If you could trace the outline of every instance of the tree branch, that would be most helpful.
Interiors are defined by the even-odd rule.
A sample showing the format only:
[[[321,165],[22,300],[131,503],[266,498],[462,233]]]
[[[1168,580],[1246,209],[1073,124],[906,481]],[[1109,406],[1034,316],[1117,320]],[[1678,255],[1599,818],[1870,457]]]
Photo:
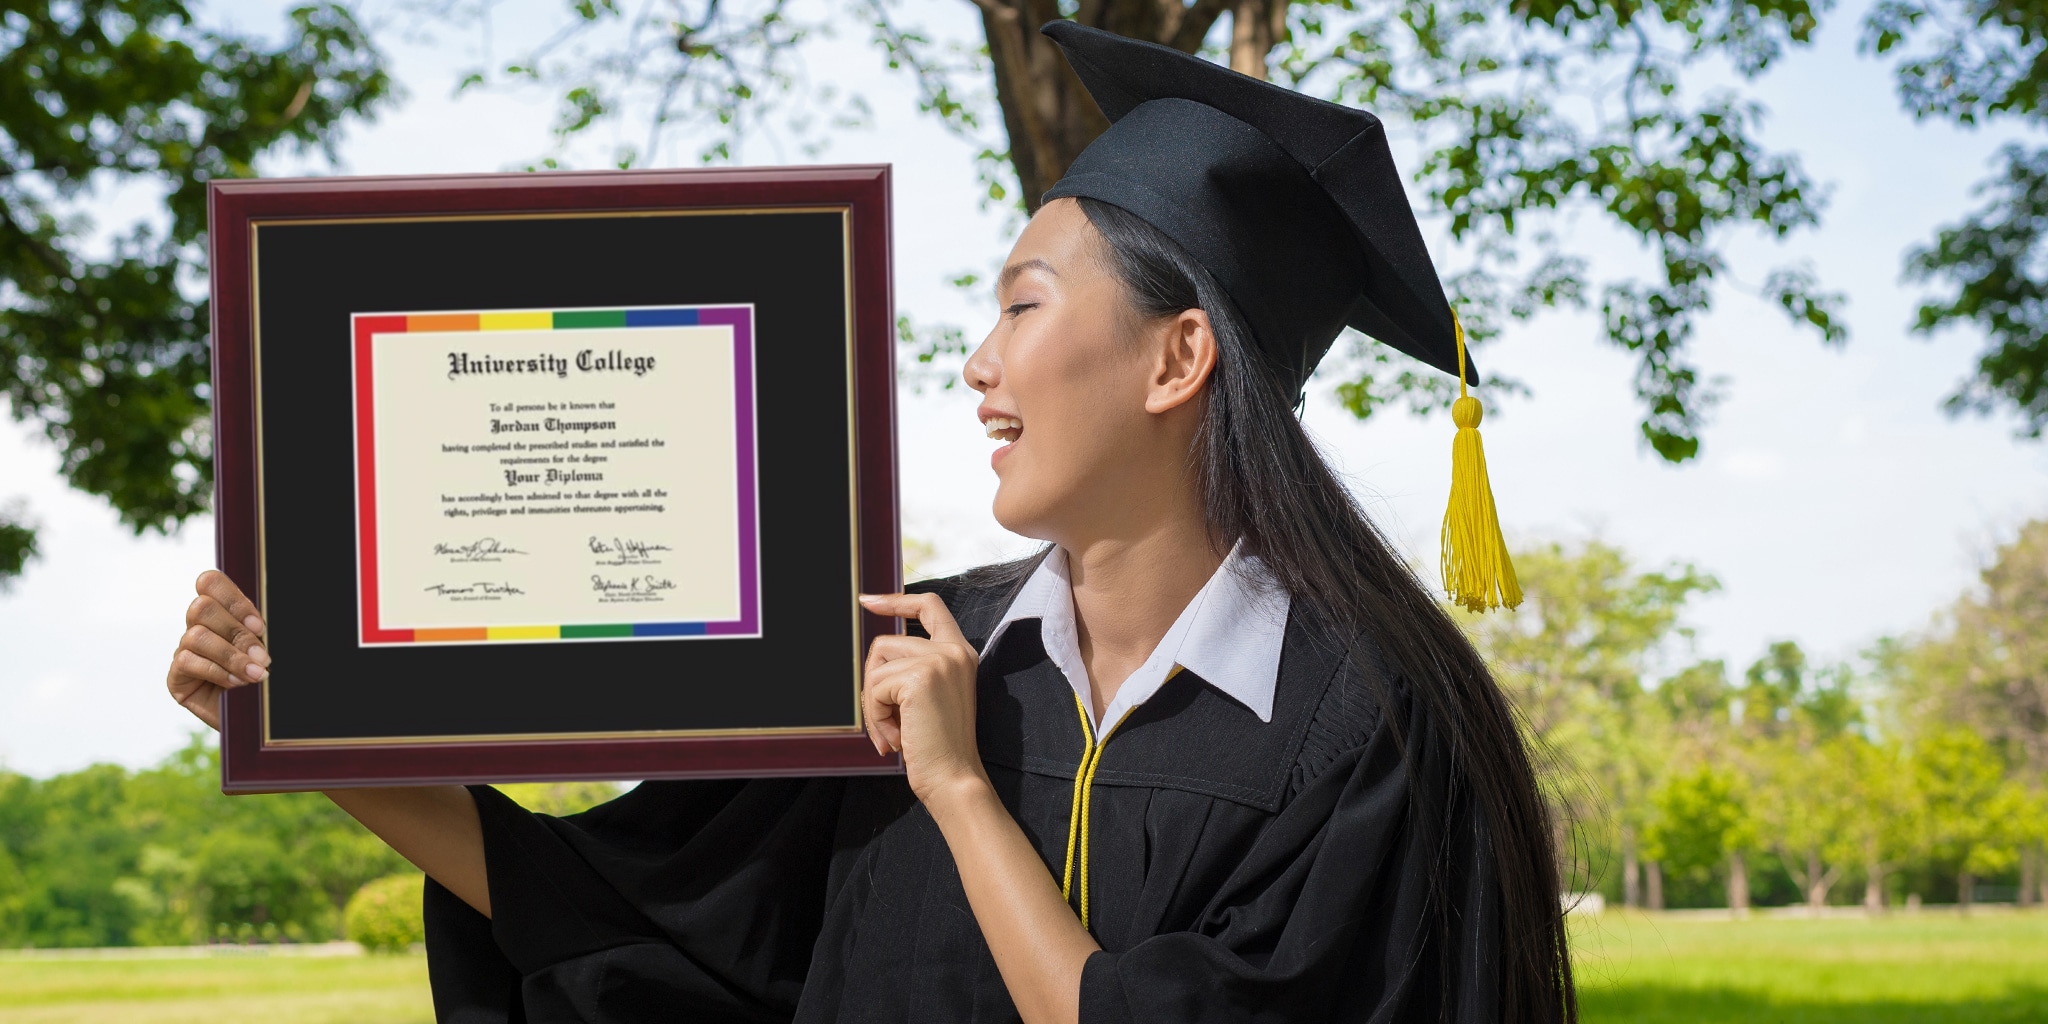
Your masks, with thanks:
[[[1184,8],[1174,0],[1166,0],[1179,13],[1174,19],[1174,24],[1162,26],[1163,37],[1158,41],[1182,51],[1192,53],[1199,49],[1216,20],[1228,9],[1228,0],[1197,0]]]

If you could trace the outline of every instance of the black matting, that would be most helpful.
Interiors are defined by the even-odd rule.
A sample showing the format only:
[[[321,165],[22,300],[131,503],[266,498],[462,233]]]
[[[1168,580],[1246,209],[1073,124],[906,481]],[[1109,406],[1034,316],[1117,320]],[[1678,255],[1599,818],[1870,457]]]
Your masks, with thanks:
[[[268,688],[271,740],[492,736],[550,733],[845,727],[856,724],[854,621],[848,602],[854,584],[848,389],[848,275],[844,215],[837,210],[740,214],[360,223],[267,223],[255,229],[266,605],[276,670]],[[602,643],[358,646],[351,395],[351,313],[705,304],[754,303],[762,618],[762,638],[693,638]]]

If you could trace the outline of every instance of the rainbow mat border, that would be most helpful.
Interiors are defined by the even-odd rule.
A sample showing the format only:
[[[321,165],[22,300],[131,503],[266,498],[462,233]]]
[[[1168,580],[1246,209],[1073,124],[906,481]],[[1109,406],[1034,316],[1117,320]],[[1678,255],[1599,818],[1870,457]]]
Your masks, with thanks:
[[[753,330],[753,305],[697,305],[686,306],[513,310],[353,315],[359,590],[359,644],[522,642],[760,636],[760,603]],[[372,379],[372,338],[377,334],[727,325],[733,327],[740,566],[740,618],[731,621],[502,626],[424,629],[384,629],[380,624],[377,590],[373,391],[363,383]]]

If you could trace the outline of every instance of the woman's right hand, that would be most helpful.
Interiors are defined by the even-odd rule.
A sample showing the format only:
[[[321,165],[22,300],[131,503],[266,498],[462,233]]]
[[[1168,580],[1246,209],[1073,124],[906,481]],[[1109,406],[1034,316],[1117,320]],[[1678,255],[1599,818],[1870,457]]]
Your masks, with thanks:
[[[262,645],[263,623],[254,605],[235,583],[217,569],[201,573],[194,584],[198,595],[186,610],[186,629],[173,656],[167,680],[168,690],[175,700],[212,729],[220,729],[220,701],[224,691],[265,679],[272,659]]]

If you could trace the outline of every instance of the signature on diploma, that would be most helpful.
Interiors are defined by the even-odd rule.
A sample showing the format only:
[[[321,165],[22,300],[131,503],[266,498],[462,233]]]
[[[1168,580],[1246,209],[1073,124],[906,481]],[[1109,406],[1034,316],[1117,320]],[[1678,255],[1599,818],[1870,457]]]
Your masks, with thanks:
[[[669,546],[634,539],[614,537],[609,540],[592,535],[588,540],[589,551],[594,555],[605,556],[597,564],[606,565],[658,564],[660,559],[653,557],[654,553],[672,550]]]
[[[652,575],[645,575],[616,579],[593,573],[591,577],[593,591],[597,593],[600,601],[621,601],[658,600],[664,591],[675,589],[676,585],[672,580]]]
[[[508,596],[523,595],[525,591],[508,583],[478,581],[473,583],[459,584],[438,583],[422,588],[427,592],[445,598],[458,601],[485,601],[498,600]]]
[[[433,555],[449,557],[452,563],[485,562],[496,561],[505,556],[523,555],[527,553],[490,537],[486,537],[463,544],[451,544],[438,542],[433,545]]]

